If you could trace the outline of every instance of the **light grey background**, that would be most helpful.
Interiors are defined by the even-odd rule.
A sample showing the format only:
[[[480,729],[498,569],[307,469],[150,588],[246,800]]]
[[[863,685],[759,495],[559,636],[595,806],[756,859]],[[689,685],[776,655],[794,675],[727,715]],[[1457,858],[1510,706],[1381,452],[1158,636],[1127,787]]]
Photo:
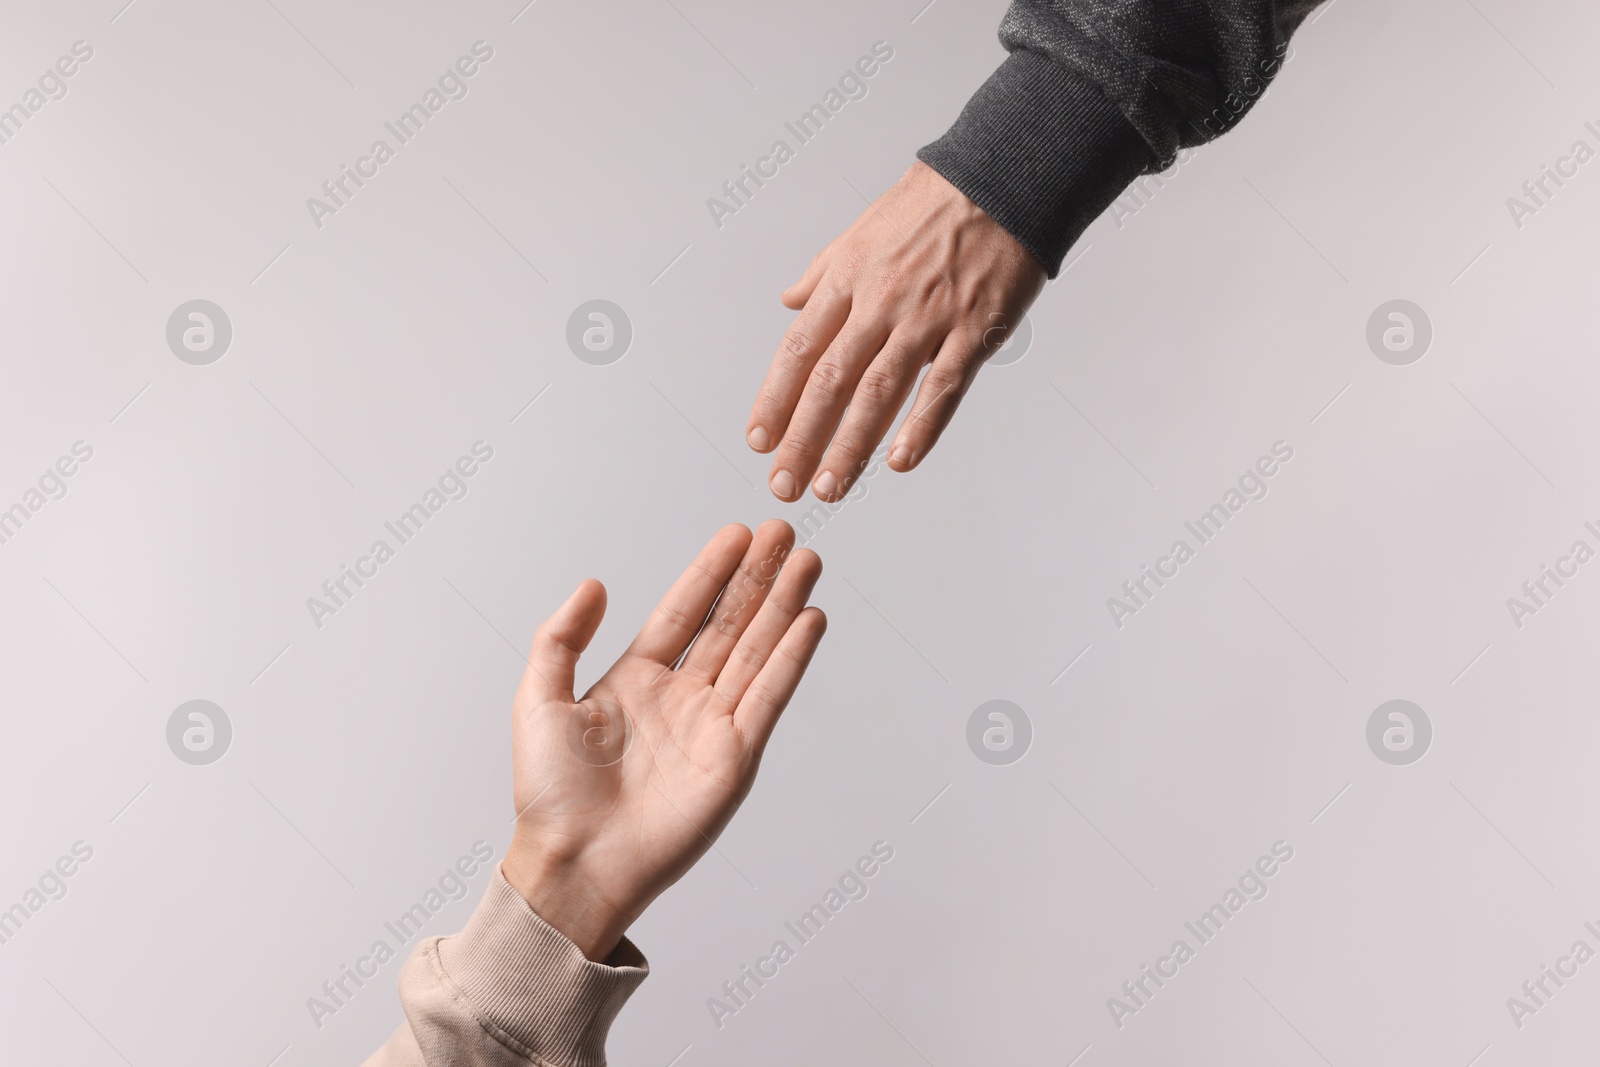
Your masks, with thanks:
[[[1600,162],[1590,163],[1519,229],[1505,202],[1600,120],[1599,13],[1579,2],[1338,0],[1301,31],[1277,84],[1236,132],[1196,154],[1134,214],[1097,221],[1036,307],[1027,357],[984,373],[938,449],[913,477],[883,473],[816,533],[831,633],[771,745],[757,788],[717,848],[633,929],[654,970],[612,1032],[619,1064],[1016,1063],[1546,1064],[1592,1053],[1600,964],[1592,961],[1519,1030],[1505,1002],[1600,920],[1594,648],[1600,563],[1589,564],[1519,630],[1505,603],[1597,521],[1593,276]],[[782,5],[683,0],[414,3],[6,3],[0,105],[10,105],[78,39],[95,55],[0,151],[5,388],[0,394],[0,508],[13,504],[79,439],[95,454],[1,551],[0,908],[82,839],[95,854],[0,952],[0,1059],[23,1064],[356,1064],[400,1022],[393,963],[319,1030],[305,1004],[480,838],[502,855],[509,829],[508,706],[534,626],[586,575],[608,583],[612,608],[579,680],[595,678],[698,546],[723,522],[805,515],[766,494],[766,463],[742,444],[747,409],[790,316],[775,296],[946,125],[999,58],[1000,0]],[[480,439],[495,457],[345,608],[317,629],[304,603]],[[1105,603],[1279,439],[1295,457],[1138,615],[1117,629]],[[720,1031],[705,1004],[880,838],[895,859]],[[704,203],[880,39],[895,58],[721,230]],[[305,203],[479,39],[495,58],[320,231]],[[1279,839],[1295,858],[1135,1016],[1116,1027],[1106,1004]],[[985,765],[966,746],[967,717],[990,699],[1014,700],[1032,718],[1032,751],[1010,766]],[[565,347],[568,314],[592,298],[626,308],[635,336],[621,362],[591,367]],[[166,347],[167,316],[192,299],[215,301],[232,319],[231,349],[209,367],[182,363]],[[1367,316],[1392,298],[1424,307],[1435,335],[1421,362],[1392,367],[1366,347]],[[1425,759],[1393,767],[1367,749],[1367,717],[1397,697],[1426,709],[1434,731]],[[167,717],[194,698],[217,702],[234,730],[224,759],[192,767],[167,750]],[[427,929],[458,929],[487,877]]]

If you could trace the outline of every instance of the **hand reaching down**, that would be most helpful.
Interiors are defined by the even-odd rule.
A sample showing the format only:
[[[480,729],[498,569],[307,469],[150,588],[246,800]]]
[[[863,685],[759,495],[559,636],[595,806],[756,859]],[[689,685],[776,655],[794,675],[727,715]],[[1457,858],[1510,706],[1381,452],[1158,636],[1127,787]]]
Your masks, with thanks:
[[[888,454],[890,468],[911,471],[932,449],[985,359],[999,349],[1044,285],[1047,272],[1012,236],[933,169],[919,162],[815,258],[797,283],[782,295],[783,304],[800,312],[781,343],[753,409],[747,433],[750,446],[761,453],[777,450],[769,482],[774,495],[786,501],[799,499],[808,480],[819,499],[842,498],[888,431],[924,365],[932,364]]]
[[[819,558],[807,549],[790,554],[795,535],[787,523],[772,520],[754,534],[738,524],[721,529],[678,580],[622,656],[579,701],[574,693],[576,663],[600,626],[607,598],[600,582],[587,580],[538,631],[515,703],[513,728],[516,829],[501,871],[539,915],[594,960],[604,960],[645,907],[708,850],[752,786],[763,749],[825,631],[823,612],[805,604],[822,570]]]

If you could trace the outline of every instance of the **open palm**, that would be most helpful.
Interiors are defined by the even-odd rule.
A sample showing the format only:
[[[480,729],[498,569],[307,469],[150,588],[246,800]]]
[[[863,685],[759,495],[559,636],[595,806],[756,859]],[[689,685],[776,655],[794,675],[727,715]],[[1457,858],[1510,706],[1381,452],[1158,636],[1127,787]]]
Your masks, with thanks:
[[[807,549],[790,555],[794,533],[787,523],[773,521],[754,534],[738,524],[718,531],[668,593],[623,655],[579,701],[574,692],[576,662],[596,632],[605,611],[605,589],[598,581],[586,581],[538,631],[514,707],[515,838],[504,863],[505,875],[543,917],[596,959],[611,951],[628,925],[711,846],[752,786],[761,753],[825,631],[821,610],[805,604],[822,570],[819,558]]]

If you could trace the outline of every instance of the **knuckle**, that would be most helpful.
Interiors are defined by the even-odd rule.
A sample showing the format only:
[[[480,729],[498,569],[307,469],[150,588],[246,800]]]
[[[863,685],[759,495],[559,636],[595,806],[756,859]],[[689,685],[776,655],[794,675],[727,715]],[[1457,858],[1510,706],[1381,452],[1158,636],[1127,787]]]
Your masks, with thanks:
[[[826,273],[818,282],[813,295],[813,300],[806,305],[808,309],[814,305],[819,312],[851,303],[852,285],[849,279],[847,264],[836,261],[829,266]]]
[[[857,387],[856,396],[859,401],[875,406],[890,402],[898,392],[898,381],[891,371],[874,369],[868,371],[862,378]]]
[[[960,371],[953,367],[936,367],[930,369],[924,379],[924,386],[931,396],[927,406],[932,406],[953,391],[959,388],[964,377]]]
[[[774,658],[782,661],[790,667],[798,669],[802,666],[802,660],[800,656],[794,648],[789,648],[781,647],[775,651]]]
[[[873,291],[880,301],[886,302],[907,293],[912,287],[910,275],[902,268],[893,265],[880,267],[874,278]]]
[[[845,277],[850,278],[870,272],[868,268],[870,262],[869,253],[858,245],[854,245],[847,250],[843,251],[839,257],[840,266]]]
[[[555,631],[548,622],[542,624],[537,628],[535,636],[535,645],[548,655],[553,654],[560,650],[576,653],[577,649],[568,641]]]
[[[836,492],[842,496],[852,491],[866,466],[862,458],[867,451],[864,441],[854,439],[835,443],[835,447],[830,453],[830,461],[823,465],[835,471],[840,479]]]
[[[656,609],[657,615],[665,622],[675,629],[687,629],[698,625],[698,620],[691,619],[687,614],[675,608],[665,604],[661,604]]]
[[[784,336],[781,346],[781,353],[795,360],[803,360],[811,349],[812,343],[808,334],[801,330],[792,327]]]
[[[867,457],[875,440],[870,427],[855,419],[847,419],[835,433],[828,450],[824,467],[834,472],[848,488],[867,466]]]
[[[811,375],[810,386],[826,397],[835,397],[843,391],[846,381],[844,370],[837,361],[825,360],[817,365]]]
[[[782,454],[776,465],[792,470],[808,470],[813,467],[821,450],[807,434],[792,434],[785,438]]]
[[[732,656],[740,665],[757,670],[763,665],[765,658],[760,649],[747,643],[741,643],[735,647]]]

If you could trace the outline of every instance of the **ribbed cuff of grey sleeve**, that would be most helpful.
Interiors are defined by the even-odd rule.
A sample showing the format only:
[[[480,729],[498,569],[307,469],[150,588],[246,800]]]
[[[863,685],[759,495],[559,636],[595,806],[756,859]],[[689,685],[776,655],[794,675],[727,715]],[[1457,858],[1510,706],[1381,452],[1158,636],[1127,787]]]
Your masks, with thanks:
[[[1147,143],[1110,98],[1094,82],[1038,53],[1020,50],[1013,52],[973,96],[947,134],[920,150],[917,157],[942,175],[1009,232],[1055,277],[1067,250],[1098,215],[1155,159]]]
[[[447,975],[460,990],[485,1029],[502,1042],[536,1062],[575,1067],[604,1067],[606,1035],[619,1010],[648,974],[648,964],[638,949],[625,938],[604,964],[588,960],[571,941],[543,920],[497,870],[494,880],[461,934],[439,942],[440,964]]]

